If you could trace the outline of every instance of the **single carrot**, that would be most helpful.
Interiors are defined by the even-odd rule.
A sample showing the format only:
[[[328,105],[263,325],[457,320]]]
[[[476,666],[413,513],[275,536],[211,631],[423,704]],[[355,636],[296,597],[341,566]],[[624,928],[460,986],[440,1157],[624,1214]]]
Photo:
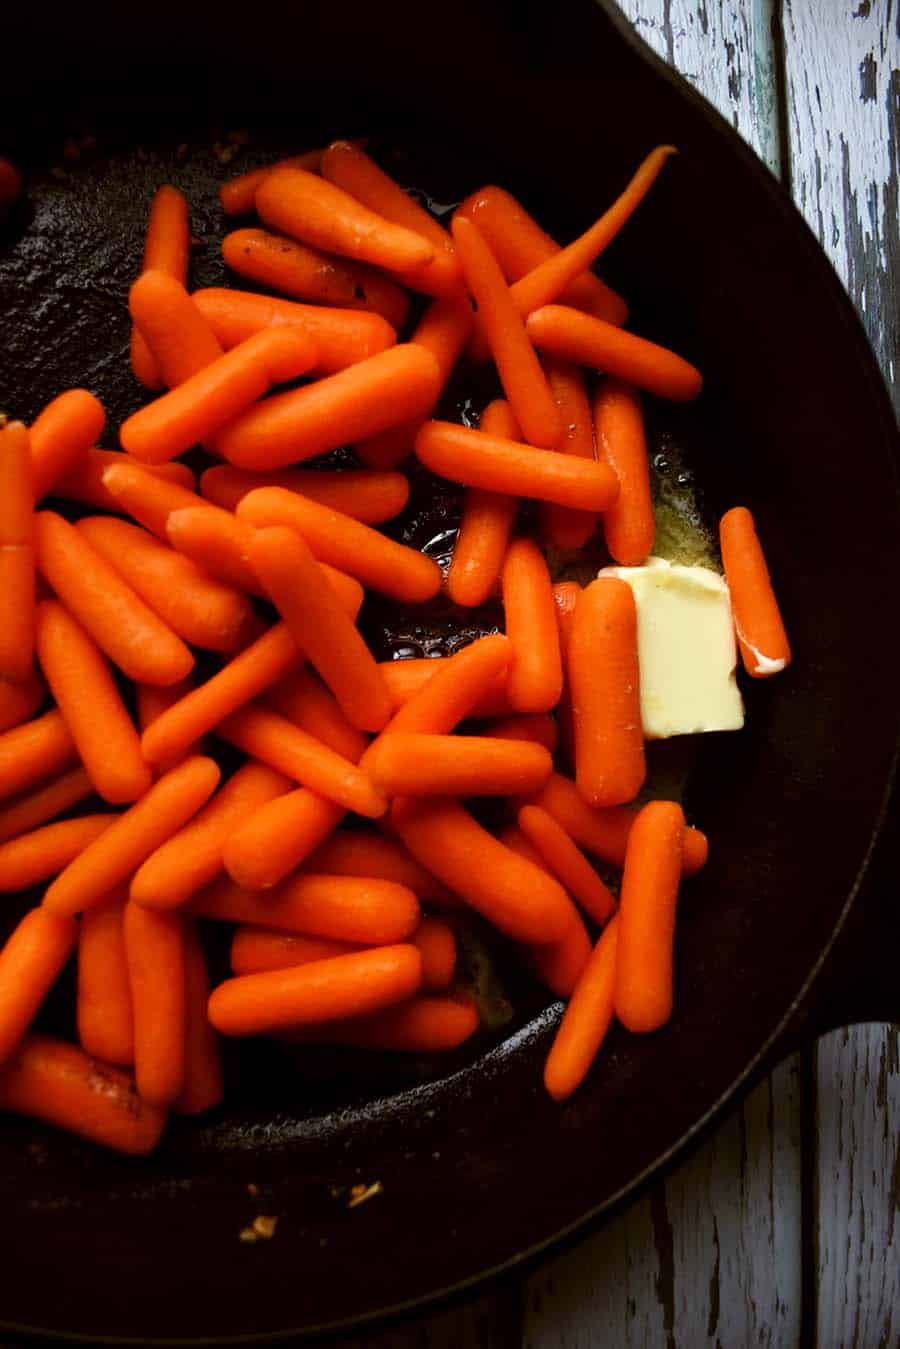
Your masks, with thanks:
[[[614,919],[603,932],[573,992],[558,1029],[544,1069],[544,1085],[553,1099],[561,1101],[567,1098],[580,1086],[592,1064],[612,1022],[620,920]]]
[[[396,711],[384,734],[401,732],[448,735],[464,720],[480,711],[486,695],[492,692],[501,677],[505,677],[511,658],[511,648],[507,638],[499,634],[490,634],[465,646],[441,662],[433,676]],[[368,753],[376,753],[377,740]]]
[[[20,197],[24,189],[24,185],[21,173],[7,158],[0,156],[0,211],[4,211]]]
[[[460,736],[397,732],[388,732],[380,738],[370,769],[375,782],[389,797],[399,795],[414,797],[450,796],[502,796],[537,790],[553,772],[552,756],[543,746],[529,742],[470,735]]]
[[[254,529],[228,511],[201,503],[202,499],[198,498],[195,505],[173,510],[167,517],[165,537],[178,553],[188,558],[198,567],[224,583],[254,593],[261,593],[261,586],[248,557]]]
[[[642,808],[629,836],[620,895],[619,929],[614,996],[615,1014],[625,1027],[634,1032],[648,1032],[660,1028],[671,1016],[673,997],[673,951],[677,901],[683,863],[684,815],[678,803],[668,801],[653,801]]]
[[[280,487],[347,515],[366,524],[378,524],[393,518],[402,512],[408,503],[410,490],[408,479],[400,473],[389,471],[356,470],[322,471],[294,469],[255,474],[226,465],[206,469],[200,480],[200,491],[205,500],[225,510],[233,511],[244,497],[257,487]]]
[[[152,1105],[166,1109],[177,1099],[184,1085],[185,1063],[186,1004],[184,922],[179,914],[150,911],[130,902],[125,905],[123,924],[125,949],[133,1009],[135,1079],[140,1096]]]
[[[341,806],[306,788],[300,788],[257,809],[226,843],[223,856],[227,872],[237,883],[251,890],[267,889],[277,884],[315,851],[334,831],[346,813]]]
[[[219,197],[223,210],[229,215],[249,213],[253,209],[256,191],[265,179],[277,169],[287,167],[299,167],[315,173],[319,170],[324,149],[319,148],[276,161],[272,164],[248,171],[225,182],[219,187]]]
[[[407,887],[422,900],[446,907],[452,903],[450,892],[425,868],[418,863],[398,840],[373,831],[338,829],[309,856],[303,864],[304,871],[313,874],[365,877],[391,881]]]
[[[549,870],[588,915],[598,924],[605,924],[615,911],[615,900],[608,888],[569,836],[552,816],[536,806],[525,806],[518,812],[518,825],[524,835],[540,854]]]
[[[160,538],[166,540],[168,518],[174,511],[191,508],[204,508],[207,504],[191,488],[161,476],[163,471],[174,466],[140,464],[125,454],[115,452],[102,472],[101,485],[113,503],[113,510],[131,515],[135,520]]]
[[[54,496],[114,512],[120,512],[123,508],[102,482],[106,469],[121,464],[128,466],[133,462],[120,452],[94,448],[88,450],[78,464],[59,479],[54,488]],[[195,482],[194,475],[186,465],[177,463],[158,465],[141,465],[141,471],[193,493]]]
[[[84,914],[79,925],[78,954],[77,1014],[78,1038],[84,1050],[108,1063],[130,1066],[134,1059],[134,1035],[131,993],[125,949],[123,920],[125,901],[123,894],[116,894],[113,898]]]
[[[495,739],[530,742],[544,747],[551,755],[556,751],[559,740],[559,728],[553,717],[548,714],[520,714],[492,723],[488,729],[491,737]]]
[[[421,953],[423,976],[422,986],[425,991],[433,992],[447,990],[452,984],[456,968],[457,946],[455,934],[452,927],[443,919],[432,916],[424,916],[411,940]]]
[[[187,279],[190,239],[187,202],[183,195],[172,186],[164,185],[157,191],[150,208],[142,266],[142,272],[159,271],[166,273],[184,285]],[[135,377],[148,389],[159,389],[162,383],[162,375],[139,330],[133,329],[131,344],[131,365]]]
[[[416,896],[405,886],[378,879],[301,874],[292,876],[265,894],[244,889],[223,877],[192,899],[190,910],[197,916],[367,945],[386,945],[411,939],[419,924],[421,914]]]
[[[781,671],[791,663],[791,650],[752,514],[747,508],[737,507],[727,512],[720,521],[720,544],[726,580],[730,589],[735,627],[744,668],[751,677],[765,678]]]
[[[543,555],[531,539],[521,538],[510,543],[503,566],[502,587],[506,631],[511,647],[511,658],[507,681],[507,691],[511,704],[517,711],[533,713],[546,712],[555,706],[561,695],[563,678],[556,615],[549,572]]]
[[[39,1119],[108,1148],[131,1155],[146,1155],[157,1145],[166,1121],[166,1114],[139,1098],[133,1079],[118,1069],[94,1059],[77,1046],[44,1035],[30,1034],[23,1040],[0,1074],[0,1109]]]
[[[29,432],[21,422],[10,422],[0,428],[0,677],[20,682],[27,681],[33,672],[35,609],[35,569],[33,492]]]
[[[404,705],[426,685],[437,672],[445,667],[448,657],[432,657],[428,658],[409,658],[381,662],[381,668],[394,704],[395,711]],[[505,692],[506,677],[505,667],[501,667],[500,672],[485,689],[466,715],[476,718],[504,717],[511,714],[512,710]]]
[[[455,217],[452,227],[453,238],[468,290],[477,304],[479,319],[508,401],[527,442],[545,449],[555,447],[563,434],[560,417],[545,377],[499,266],[476,226],[465,217]]]
[[[410,603],[423,603],[438,592],[442,580],[440,569],[432,559],[383,535],[367,526],[318,503],[276,487],[256,489],[244,498],[237,507],[237,518],[256,527],[283,526],[301,535],[315,558],[329,563],[357,577],[362,584],[398,600]]]
[[[36,713],[46,699],[47,690],[43,680],[37,670],[33,670],[26,681],[14,681],[0,677],[0,734],[21,724]]]
[[[427,1054],[445,1052],[458,1048],[478,1030],[480,1022],[477,1003],[464,992],[440,997],[417,997],[379,1012],[344,1019],[307,1030],[288,1032],[283,1038],[294,1043],[338,1045],[382,1051]]]
[[[25,914],[0,950],[0,1064],[5,1063],[29,1028],[45,998],[74,949],[79,927],[73,918],[51,913],[39,906]]]
[[[26,722],[0,735],[0,800],[24,791],[75,762],[77,753],[74,741],[60,712],[54,709],[31,721]]]
[[[116,819],[112,825],[61,873],[46,891],[43,903],[50,912],[61,914],[77,914],[96,906],[117,886],[121,884],[168,838],[199,810],[215,789],[221,774],[211,759],[196,756],[175,767],[159,779],[139,801]]]
[[[70,474],[77,473],[104,430],[105,412],[99,400],[87,390],[77,388],[66,391],[50,402],[34,421],[30,429],[30,447],[33,495],[36,503],[51,490],[61,496],[60,485]]]
[[[162,385],[171,390],[180,386],[223,356],[223,349],[209,324],[197,308],[182,281],[159,270],[145,271],[129,291],[129,309],[135,328],[156,366]]]
[[[420,344],[402,343],[316,382],[273,396],[241,415],[216,438],[216,450],[230,462],[244,469],[265,470],[297,463],[394,426],[429,415],[441,391],[441,369],[435,357]]]
[[[351,725],[332,694],[308,667],[302,667],[277,683],[266,695],[266,700],[272,708],[308,734],[321,741],[337,753],[355,763],[359,760],[368,743],[368,737]]]
[[[43,511],[35,517],[38,568],[64,605],[81,624],[109,659],[130,678],[142,682],[165,685],[183,679],[193,666],[194,660],[186,645],[153,613],[76,528],[54,512]]]
[[[595,459],[594,434],[590,402],[586,392],[584,376],[580,368],[565,362],[545,359],[544,364],[549,386],[560,412],[563,428],[562,438],[557,448],[560,452],[589,460]],[[597,523],[596,513],[573,510],[549,503],[544,505],[541,514],[541,529],[546,543],[564,550],[576,550],[582,548],[592,536]]]
[[[178,908],[217,876],[223,869],[222,856],[224,845],[232,830],[250,813],[260,805],[288,791],[291,785],[289,780],[266,765],[251,760],[241,766],[197,814],[150,855],[140,866],[132,878],[129,893],[131,901],[144,907],[165,910]]]
[[[5,802],[0,817],[0,844],[29,833],[90,796],[93,790],[91,782],[83,768],[78,767],[39,787],[35,791],[23,794]]]
[[[190,693],[196,685],[190,677],[176,684],[164,687],[141,684],[135,686],[135,697],[138,727],[142,733],[165,712]],[[153,766],[155,777],[160,775],[192,755],[204,753],[204,741],[202,737],[189,743],[181,751]]]
[[[639,565],[652,551],[655,533],[655,525],[649,475],[647,444],[639,391],[612,376],[602,381],[594,401],[593,416],[599,455],[616,473],[620,488],[618,497],[603,517],[604,538],[611,556],[622,565]]]
[[[222,243],[222,252],[226,264],[241,276],[301,301],[309,301],[330,307],[372,312],[378,314],[397,332],[405,325],[410,303],[402,287],[373,268],[344,259],[339,259],[288,238],[258,228],[237,230],[225,236]]]
[[[570,918],[571,901],[554,879],[517,855],[491,835],[457,802],[445,799],[421,800],[399,797],[392,805],[391,820],[409,851],[455,893],[501,931],[516,940],[532,943],[552,943],[562,938]]]
[[[97,814],[50,823],[0,845],[0,892],[9,893],[29,888],[57,874],[98,837],[116,817],[110,814]]]
[[[563,747],[570,766],[574,769],[575,751],[574,727],[568,674],[568,652],[574,610],[582,589],[578,583],[570,581],[555,583],[553,590],[563,670],[563,691],[556,709]]]
[[[186,920],[183,928],[185,975],[185,1016],[184,1079],[182,1088],[172,1107],[179,1114],[196,1115],[208,1111],[220,1102],[224,1094],[224,1081],[221,1048],[219,1038],[209,1022],[207,1012],[210,984],[205,954],[194,921]]]
[[[569,998],[589,958],[591,950],[591,939],[578,911],[570,900],[568,921],[562,937],[555,943],[529,945],[521,948],[527,963],[541,982],[559,998]],[[501,831],[500,840],[505,846],[549,875],[553,875],[544,858],[517,825],[509,825]]]
[[[295,326],[305,331],[315,344],[317,356],[310,373],[325,375],[335,373],[396,344],[396,331],[381,314],[299,303],[271,296],[222,288],[210,288],[193,292],[190,299],[225,350],[229,349],[264,329],[280,326]]]
[[[598,808],[619,805],[633,800],[646,778],[646,765],[640,709],[640,683],[637,642],[637,618],[633,592],[626,581],[604,576],[587,586],[576,603],[568,648],[568,673],[574,723],[576,778],[577,787],[588,804]]]
[[[410,945],[395,945],[353,953],[299,967],[244,976],[225,981],[213,993],[209,1002],[209,1019],[222,1034],[242,1036],[328,1022],[375,1012],[411,997],[421,986],[422,962],[418,950]]]
[[[248,925],[236,928],[231,944],[230,961],[232,973],[237,976],[278,969],[290,968],[350,953],[364,948],[360,945],[331,939],[273,930]]]
[[[474,607],[485,602],[498,582],[518,507],[516,498],[473,487],[466,491],[460,525],[447,578],[447,591],[453,602],[464,607]],[[481,415],[479,426],[484,433],[515,441],[520,439],[520,430],[510,407],[506,400],[498,399],[488,404]]]
[[[603,511],[611,505],[618,493],[618,482],[609,466],[561,454],[550,454],[508,439],[444,421],[435,420],[425,423],[416,439],[415,454],[434,473],[463,485],[515,496],[531,497],[580,510]]]

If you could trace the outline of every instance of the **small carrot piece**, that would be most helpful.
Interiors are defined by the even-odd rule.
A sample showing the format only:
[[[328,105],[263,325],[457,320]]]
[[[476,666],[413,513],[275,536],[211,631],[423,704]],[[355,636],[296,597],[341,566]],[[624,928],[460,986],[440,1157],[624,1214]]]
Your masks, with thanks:
[[[551,714],[519,714],[492,723],[488,729],[491,738],[527,742],[543,746],[551,755],[556,751],[559,740],[559,728]]]
[[[322,147],[293,156],[278,160],[272,164],[249,171],[225,182],[219,187],[219,196],[222,207],[226,214],[232,215],[249,213],[253,209],[256,191],[265,179],[278,168],[295,167],[317,172],[320,168],[323,152]]]
[[[223,349],[212,329],[195,304],[181,280],[158,270],[148,270],[132,286],[129,293],[129,309],[137,335],[143,342],[159,373],[161,384],[171,390],[179,386],[222,357]]]
[[[0,428],[0,677],[20,682],[26,681],[33,672],[35,609],[35,570],[33,490],[29,432],[21,422],[10,422]]]
[[[244,817],[262,804],[288,791],[292,785],[287,778],[261,763],[250,761],[241,766],[213,797],[177,832],[168,839],[142,863],[131,880],[129,895],[131,901],[144,907],[165,910],[178,908],[219,875],[223,868],[222,853],[227,838]]]
[[[183,679],[193,666],[194,660],[187,646],[154,614],[77,529],[55,513],[44,511],[35,516],[38,569],[62,602],[114,664],[130,678],[142,682],[165,685]]]
[[[83,915],[79,925],[78,952],[77,1019],[79,1041],[86,1052],[109,1063],[130,1067],[134,1059],[134,1035],[131,993],[126,956],[123,920],[125,904],[124,896],[117,895]]]
[[[373,757],[371,770],[374,780],[388,796],[401,795],[415,797],[450,796],[504,796],[537,790],[553,772],[552,756],[542,745],[521,741],[475,736],[455,736],[390,731],[381,737]]]
[[[450,892],[428,870],[420,865],[397,839],[387,837],[378,832],[342,829],[333,833],[304,863],[304,871],[313,874],[366,877],[391,881],[407,887],[422,900],[446,906],[451,902]]]
[[[619,805],[633,800],[646,778],[646,765],[640,709],[640,684],[637,639],[637,618],[633,592],[626,582],[606,576],[587,585],[575,606],[568,648],[568,672],[574,724],[577,787],[588,804],[597,808]]]
[[[142,272],[161,271],[182,283],[186,284],[190,244],[190,234],[187,202],[183,194],[172,186],[164,185],[157,191],[150,208],[142,266]],[[159,389],[162,383],[162,376],[158,366],[139,331],[133,329],[131,344],[131,365],[135,377],[148,389]]]
[[[410,658],[381,662],[381,668],[396,710],[403,706],[425,686],[446,664],[448,657],[432,657],[428,658]],[[476,718],[506,717],[513,713],[505,691],[506,679],[505,667],[500,672],[486,688],[466,714]]]
[[[368,737],[351,725],[332,694],[308,667],[302,667],[277,683],[266,695],[266,700],[272,708],[304,731],[322,742],[337,753],[355,763],[359,760],[368,743]]]
[[[422,957],[423,979],[422,986],[425,991],[433,992],[447,990],[452,984],[456,968],[457,952],[456,938],[452,927],[443,919],[431,916],[424,916],[412,939]]]
[[[165,1113],[139,1098],[132,1077],[91,1057],[79,1047],[44,1035],[32,1034],[25,1037],[0,1074],[0,1109],[39,1119],[104,1146],[129,1155],[146,1155],[157,1145],[166,1121]]]
[[[31,793],[25,793],[4,804],[0,817],[0,844],[29,833],[90,796],[94,790],[84,768],[78,767],[39,787]]]
[[[542,553],[532,540],[523,538],[513,541],[507,552],[502,573],[502,589],[506,631],[511,646],[511,657],[507,680],[507,691],[511,704],[517,711],[531,713],[547,712],[556,705],[561,695],[563,678],[556,614],[549,571]]]
[[[535,806],[525,806],[518,812],[518,825],[524,835],[540,854],[549,870],[587,914],[598,924],[605,924],[615,911],[616,905],[613,895],[569,836],[552,816]]]
[[[453,602],[464,607],[474,607],[485,602],[497,584],[519,504],[514,497],[472,487],[466,491],[461,521],[447,577],[447,591]],[[510,407],[506,400],[498,399],[488,404],[480,416],[480,428],[484,433],[515,441],[520,439],[520,430]]]
[[[622,565],[640,565],[652,551],[655,534],[655,525],[649,475],[648,455],[640,395],[636,389],[612,376],[603,381],[595,398],[593,413],[599,455],[616,473],[620,488],[618,497],[603,517],[604,538],[611,556]]]
[[[0,950],[0,1064],[5,1063],[29,1028],[50,989],[75,948],[79,927],[73,918],[51,913],[39,906],[25,914]]]
[[[511,658],[511,647],[507,638],[499,634],[490,634],[469,644],[442,661],[432,677],[398,709],[384,733],[400,732],[448,735],[464,720],[479,711],[485,697],[506,674]]]
[[[278,969],[290,968],[350,953],[363,948],[358,944],[294,933],[272,930],[248,925],[237,927],[232,940],[230,958],[232,973],[238,976]]]
[[[61,495],[60,486],[69,474],[77,473],[104,430],[105,412],[99,400],[85,389],[70,389],[49,402],[30,427],[30,447],[33,491],[35,503],[52,490],[55,495]]]
[[[565,1100],[580,1086],[592,1064],[613,1020],[613,1005],[617,966],[617,951],[620,932],[620,919],[613,919],[603,932],[573,992],[558,1029],[544,1069],[544,1084],[549,1094],[557,1101]]]
[[[123,463],[127,468],[132,462],[120,452],[94,448],[88,450],[82,459],[55,484],[54,496],[113,512],[121,512],[123,508],[102,482],[106,469]],[[144,473],[163,480],[192,493],[195,485],[194,475],[186,465],[177,463],[159,465],[140,465]]]
[[[184,924],[180,914],[151,911],[130,902],[125,906],[123,924],[126,957],[133,1008],[135,1078],[140,1097],[159,1108],[168,1108],[179,1095],[184,1084],[185,1064],[186,1000]]]
[[[0,800],[24,791],[72,764],[77,758],[75,743],[60,712],[54,709],[31,721],[26,722],[0,735]]]
[[[379,1012],[344,1019],[304,1031],[288,1032],[284,1038],[294,1043],[339,1045],[371,1050],[425,1054],[445,1052],[458,1048],[478,1030],[480,1024],[477,1003],[465,993],[442,996],[417,997]]]
[[[251,815],[226,843],[223,856],[227,872],[237,883],[251,890],[267,889],[277,884],[316,850],[332,834],[346,813],[341,806],[305,788],[300,788],[261,807]]]
[[[186,1018],[183,1086],[172,1107],[177,1113],[191,1115],[205,1113],[220,1102],[224,1094],[224,1080],[220,1039],[209,1022],[207,1012],[210,984],[205,954],[194,922],[188,919],[183,926],[185,973],[185,1014]]]
[[[4,211],[20,197],[24,189],[24,185],[21,173],[7,158],[0,156],[0,211]]]
[[[13,681],[0,677],[0,734],[21,724],[34,715],[46,700],[47,690],[43,680],[37,670],[33,670],[26,681]]]
[[[333,472],[297,469],[255,474],[226,465],[206,469],[200,480],[200,491],[204,499],[222,509],[233,511],[244,497],[257,487],[281,487],[369,525],[382,523],[395,517],[403,511],[408,503],[410,491],[408,479],[400,473],[390,471],[346,470]]]
[[[620,897],[619,930],[614,997],[615,1014],[626,1028],[643,1034],[660,1028],[671,1016],[673,1001],[673,950],[677,901],[683,863],[684,815],[678,803],[668,801],[654,801],[642,808],[629,836]]]
[[[247,495],[238,505],[237,518],[256,527],[284,526],[302,536],[315,559],[329,563],[357,577],[362,584],[398,600],[410,603],[424,603],[438,592],[442,580],[440,569],[432,559],[381,534],[356,520],[281,488],[260,488]]]
[[[142,733],[165,712],[192,691],[195,686],[193,680],[188,678],[176,684],[164,687],[140,684],[136,685],[135,696],[138,727]],[[170,758],[153,765],[155,776],[159,776],[191,755],[204,753],[204,742],[201,736],[195,741],[191,742]]]
[[[241,276],[301,301],[308,301],[331,307],[378,313],[396,332],[404,326],[409,310],[409,301],[402,287],[375,269],[346,259],[339,259],[291,239],[256,228],[238,230],[226,235],[222,243],[222,252],[226,264]]]
[[[43,826],[0,845],[0,893],[10,893],[29,888],[57,874],[98,837],[116,817],[111,814],[97,814],[59,821]]]
[[[727,512],[720,521],[720,544],[726,580],[730,590],[736,632],[744,668],[753,678],[765,678],[781,671],[791,663],[791,649],[752,514],[747,508],[737,507]]]
[[[240,467],[255,470],[278,468],[305,460],[411,420],[428,416],[442,390],[441,369],[435,357],[421,345],[409,342],[395,346],[314,383],[273,396],[236,418],[216,439],[216,450],[228,461]]]
[[[196,756],[175,767],[159,779],[139,801],[116,819],[111,826],[58,876],[45,893],[43,905],[53,913],[78,914],[97,905],[117,886],[121,884],[164,842],[181,828],[212,795],[221,775],[217,765],[208,758]]]
[[[618,482],[610,466],[561,454],[549,454],[526,445],[478,430],[438,420],[426,422],[416,439],[415,454],[434,473],[463,485],[515,496],[535,498],[580,510],[601,511],[608,509],[618,493]]]
[[[195,897],[190,907],[196,916],[368,945],[386,945],[411,939],[420,922],[419,904],[412,891],[397,883],[369,878],[327,876],[304,874],[292,876],[265,894],[244,889],[223,877]]]
[[[590,402],[586,392],[584,376],[580,368],[565,362],[545,359],[544,364],[549,386],[559,409],[563,426],[563,436],[557,448],[560,452],[589,460],[594,459],[594,434]],[[541,514],[541,529],[546,542],[560,549],[575,550],[582,548],[592,536],[597,523],[596,513],[573,510],[549,503],[544,505]]]

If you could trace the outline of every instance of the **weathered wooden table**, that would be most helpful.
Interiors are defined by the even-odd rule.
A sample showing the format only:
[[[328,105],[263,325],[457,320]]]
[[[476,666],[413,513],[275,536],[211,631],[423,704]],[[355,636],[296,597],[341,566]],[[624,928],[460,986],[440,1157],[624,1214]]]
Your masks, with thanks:
[[[804,1055],[786,1061],[686,1164],[618,1220],[529,1277],[472,1303],[340,1345],[349,1349],[619,1349],[819,1345],[819,1349],[873,1349],[900,1344],[900,1043],[897,1028],[871,1024],[833,1033]],[[900,134],[900,3],[896,0],[618,0],[642,37],[716,105],[788,187],[848,288],[900,403],[900,217],[898,213],[898,141]]]

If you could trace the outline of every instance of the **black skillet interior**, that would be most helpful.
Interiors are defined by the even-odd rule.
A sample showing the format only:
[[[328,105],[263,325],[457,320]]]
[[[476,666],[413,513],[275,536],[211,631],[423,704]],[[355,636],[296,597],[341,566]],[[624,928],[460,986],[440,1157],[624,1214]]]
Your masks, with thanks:
[[[0,239],[0,403],[28,416],[66,383],[86,383],[105,400],[113,427],[138,401],[127,368],[124,296],[138,259],[146,201],[160,180],[182,185],[192,201],[195,285],[219,281],[217,182],[245,165],[340,134],[375,134],[400,175],[447,204],[491,177],[513,188],[556,233],[569,234],[595,216],[652,143],[671,139],[682,151],[604,269],[633,302],[635,328],[680,350],[704,369],[707,388],[696,407],[659,410],[660,424],[686,448],[712,509],[743,501],[756,511],[794,640],[797,660],[789,677],[747,691],[751,732],[706,748],[691,791],[691,813],[713,838],[713,859],[686,899],[679,945],[677,1018],[664,1033],[641,1041],[614,1033],[588,1086],[561,1110],[543,1096],[539,1073],[558,1007],[545,1007],[425,1080],[300,1075],[274,1056],[242,1078],[230,1105],[203,1123],[176,1124],[152,1159],[120,1160],[20,1121],[5,1122],[0,1142],[0,1194],[7,1227],[0,1319],[7,1329],[160,1340],[289,1334],[364,1317],[465,1283],[509,1263],[622,1197],[728,1094],[775,1033],[826,945],[866,854],[887,780],[899,717],[889,678],[897,637],[872,617],[892,610],[899,559],[892,418],[871,357],[839,287],[799,217],[722,123],[641,62],[589,0],[542,6],[457,5],[451,18],[394,0],[384,5],[297,6],[238,33],[204,4],[170,22],[81,10],[61,15],[53,38],[16,13],[0,144],[35,167],[33,205],[17,209]],[[447,528],[451,494],[433,496],[411,535],[423,544]],[[245,1246],[237,1234],[259,1212],[280,1218],[275,1239]],[[254,143],[227,166],[211,143],[246,125]],[[348,1211],[347,1186],[380,1181],[382,1195]],[[97,137],[76,163],[61,154],[65,135]],[[48,155],[63,177],[36,171]]]

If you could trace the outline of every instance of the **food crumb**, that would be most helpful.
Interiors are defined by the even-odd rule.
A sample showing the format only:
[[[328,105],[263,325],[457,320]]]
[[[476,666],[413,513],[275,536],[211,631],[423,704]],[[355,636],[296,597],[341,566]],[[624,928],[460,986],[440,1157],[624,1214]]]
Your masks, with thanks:
[[[352,1209],[364,1203],[383,1192],[383,1185],[381,1181],[376,1181],[369,1185],[357,1184],[351,1187],[347,1208]]]
[[[239,1240],[245,1244],[253,1244],[259,1240],[271,1240],[275,1235],[278,1219],[274,1216],[258,1215],[250,1226],[243,1228],[239,1234]]]
[[[246,1185],[246,1190],[248,1194],[254,1197],[258,1196],[260,1192],[258,1185],[252,1182]]]

